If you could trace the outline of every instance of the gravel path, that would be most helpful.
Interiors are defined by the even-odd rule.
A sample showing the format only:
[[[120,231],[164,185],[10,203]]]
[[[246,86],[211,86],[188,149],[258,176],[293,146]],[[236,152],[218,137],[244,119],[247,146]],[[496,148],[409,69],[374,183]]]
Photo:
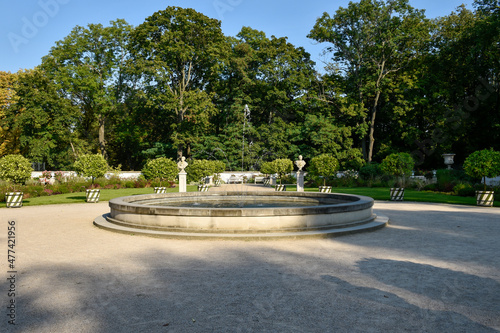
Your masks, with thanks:
[[[168,240],[118,234],[96,228],[91,224],[94,217],[108,212],[107,203],[63,205],[1,209],[0,247],[4,254],[1,261],[0,305],[2,309],[0,332],[302,332],[500,332],[500,209],[404,202],[376,202],[375,210],[391,219],[391,225],[378,231],[329,239],[265,241],[204,241]],[[16,221],[15,288],[16,326],[8,325],[9,288],[11,284],[7,258],[7,221]]]
[[[213,186],[209,188],[209,191],[274,191],[274,187],[266,187],[259,184],[223,184],[222,186],[216,187]]]

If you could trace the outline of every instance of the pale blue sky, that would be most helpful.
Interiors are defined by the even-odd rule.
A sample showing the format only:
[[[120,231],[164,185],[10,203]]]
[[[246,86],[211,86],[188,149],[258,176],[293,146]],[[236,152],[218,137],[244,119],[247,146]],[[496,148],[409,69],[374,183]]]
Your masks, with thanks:
[[[106,26],[110,21],[120,18],[135,26],[141,24],[146,17],[169,6],[178,6],[192,8],[210,17],[220,19],[224,35],[234,36],[245,26],[264,31],[267,36],[288,37],[289,42],[297,46],[302,46],[310,53],[318,68],[322,68],[324,58],[320,54],[325,45],[317,45],[306,37],[317,19],[324,12],[334,13],[339,7],[346,7],[349,0],[320,0],[296,1],[284,0],[163,0],[124,0],[120,1],[92,0],[23,0],[21,1],[2,1],[0,13],[0,71],[8,71],[15,72],[21,68],[32,68],[40,64],[42,56],[46,55],[55,42],[64,38],[76,25],[85,26],[90,23],[101,23]],[[426,10],[426,17],[431,18],[447,15],[463,3],[471,9],[472,0],[409,0],[413,7]]]

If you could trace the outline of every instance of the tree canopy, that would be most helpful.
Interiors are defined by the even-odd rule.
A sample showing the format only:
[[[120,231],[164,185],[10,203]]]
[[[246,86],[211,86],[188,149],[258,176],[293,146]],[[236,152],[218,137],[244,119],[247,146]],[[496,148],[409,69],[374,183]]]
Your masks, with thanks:
[[[371,160],[379,162],[392,153],[410,152],[419,168],[436,168],[442,165],[441,153],[455,152],[458,164],[473,152],[488,148],[500,151],[500,94],[498,74],[500,69],[500,15],[498,0],[475,0],[471,11],[462,6],[446,16],[430,20],[423,11],[410,6],[408,0],[359,0],[330,13],[324,13],[310,29],[309,38],[324,45],[329,58],[322,72],[316,72],[314,62],[304,48],[291,44],[285,36],[267,36],[265,32],[244,26],[235,37],[222,34],[221,22],[191,9],[172,6],[154,13],[135,28],[120,18],[109,23],[75,27],[68,36],[55,44],[38,67],[13,73],[0,72],[0,156],[20,153],[32,162],[44,162],[49,169],[70,169],[80,156],[99,153],[111,165],[122,165],[123,169],[141,170],[148,161],[157,158],[177,159],[181,156],[197,160],[221,160],[229,170],[260,170],[268,162],[279,159],[292,159],[301,154],[306,161],[323,154],[329,154],[339,162],[340,169],[358,169]]]

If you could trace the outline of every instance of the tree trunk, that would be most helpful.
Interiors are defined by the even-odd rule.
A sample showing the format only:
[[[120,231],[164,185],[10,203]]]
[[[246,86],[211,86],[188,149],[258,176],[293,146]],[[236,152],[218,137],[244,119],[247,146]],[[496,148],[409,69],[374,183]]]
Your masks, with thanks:
[[[376,83],[376,94],[371,113],[370,125],[369,134],[369,143],[367,161],[368,163],[372,162],[374,142],[375,141],[374,137],[375,123],[376,116],[378,103],[381,92],[380,91],[380,87],[381,81],[387,73],[384,73],[385,69],[385,60],[381,60],[383,61],[378,65],[379,71],[378,77]]]
[[[375,122],[377,110],[378,101],[380,96],[380,91],[378,90],[376,94],[374,104],[372,109],[371,116],[369,134],[369,143],[367,161],[368,163],[372,162],[372,161],[374,142],[375,141],[374,136]]]
[[[366,162],[368,160],[368,156],[366,140],[366,136],[364,137],[363,138],[361,143],[362,145],[362,152],[363,158]]]
[[[99,146],[101,153],[106,160],[108,159],[106,147],[105,134],[105,118],[102,114],[100,115],[99,116]]]
[[[182,158],[183,154],[183,148],[182,144],[179,144],[177,148],[177,155],[179,161]]]

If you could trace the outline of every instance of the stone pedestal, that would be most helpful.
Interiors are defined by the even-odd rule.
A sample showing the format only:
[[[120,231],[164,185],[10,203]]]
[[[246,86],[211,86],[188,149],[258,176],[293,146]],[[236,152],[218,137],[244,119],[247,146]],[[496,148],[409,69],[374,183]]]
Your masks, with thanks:
[[[178,176],[179,178],[179,192],[187,192],[186,178],[187,174],[186,172],[179,172]]]
[[[304,172],[302,171],[297,171],[296,175],[297,181],[297,192],[304,192]]]

